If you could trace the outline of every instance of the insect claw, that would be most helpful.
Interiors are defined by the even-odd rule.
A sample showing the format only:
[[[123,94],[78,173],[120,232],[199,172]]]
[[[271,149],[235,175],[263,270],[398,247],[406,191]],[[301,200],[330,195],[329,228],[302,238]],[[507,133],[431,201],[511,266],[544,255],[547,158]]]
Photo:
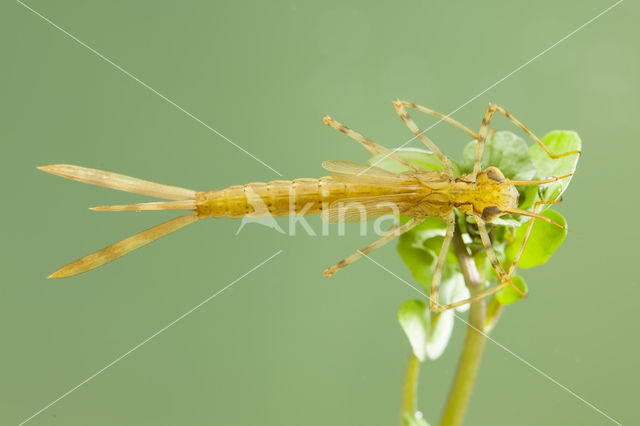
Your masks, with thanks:
[[[333,267],[331,267],[326,269],[323,272],[323,276],[327,278],[330,278],[335,272]]]

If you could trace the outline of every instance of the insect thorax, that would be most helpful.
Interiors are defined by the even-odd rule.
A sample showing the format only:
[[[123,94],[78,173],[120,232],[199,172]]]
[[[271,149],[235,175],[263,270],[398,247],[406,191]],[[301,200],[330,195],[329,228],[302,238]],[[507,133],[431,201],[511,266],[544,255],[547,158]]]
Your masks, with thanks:
[[[491,222],[506,212],[508,209],[517,207],[519,195],[516,189],[504,175],[496,167],[490,167],[478,174],[474,182],[469,175],[464,175],[452,182],[451,189],[451,193],[452,203],[463,213],[469,215],[479,215],[486,222]]]

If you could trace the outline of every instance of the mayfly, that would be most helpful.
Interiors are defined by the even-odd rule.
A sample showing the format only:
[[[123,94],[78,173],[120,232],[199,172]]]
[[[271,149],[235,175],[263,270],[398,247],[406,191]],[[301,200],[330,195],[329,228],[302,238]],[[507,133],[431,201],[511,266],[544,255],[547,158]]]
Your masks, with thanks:
[[[518,209],[518,193],[515,186],[538,185],[558,181],[572,174],[533,181],[508,180],[497,167],[480,168],[491,119],[498,111],[526,133],[553,159],[580,153],[576,151],[555,154],[526,127],[502,107],[490,103],[477,133],[446,115],[414,103],[398,100],[393,102],[394,109],[408,127],[442,163],[442,171],[425,171],[391,150],[385,148],[327,116],[322,121],[355,140],[371,153],[381,155],[405,166],[409,171],[396,174],[371,166],[342,161],[325,161],[322,166],[332,174],[318,179],[299,179],[231,186],[225,189],[202,192],[152,182],[109,172],[70,165],[59,164],[40,167],[43,171],[81,182],[169,200],[125,205],[104,206],[91,208],[99,211],[148,210],[186,210],[190,212],[139,233],[75,261],[53,273],[50,278],[68,277],[99,267],[155,240],[206,217],[249,217],[322,214],[330,222],[363,220],[359,212],[344,211],[344,202],[364,208],[366,220],[390,214],[401,214],[411,218],[406,224],[393,226],[376,241],[323,271],[327,277],[418,225],[427,217],[440,217],[446,222],[446,232],[433,276],[429,305],[432,311],[441,311],[459,306],[487,296],[509,285],[518,291],[511,278],[523,253],[533,225],[532,219],[515,258],[507,272],[499,263],[485,225],[505,214],[524,215],[563,227],[537,213],[539,206],[558,201],[538,201],[532,211]],[[455,210],[475,219],[484,249],[499,278],[498,284],[468,299],[442,306],[438,302],[438,290],[446,256],[455,228]],[[477,140],[473,172],[455,178],[451,162],[424,132],[420,130],[407,112],[407,108],[414,109],[446,121]]]

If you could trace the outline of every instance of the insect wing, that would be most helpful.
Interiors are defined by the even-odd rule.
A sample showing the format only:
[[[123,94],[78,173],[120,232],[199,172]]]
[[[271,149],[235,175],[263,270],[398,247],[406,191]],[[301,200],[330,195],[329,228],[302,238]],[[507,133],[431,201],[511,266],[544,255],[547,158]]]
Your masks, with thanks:
[[[387,215],[397,215],[404,214],[413,208],[420,200],[420,195],[415,193],[404,193],[355,198],[347,198],[333,202],[323,214],[322,219],[330,223],[349,223],[366,221]]]
[[[403,173],[399,174],[391,173],[376,167],[345,161],[326,161],[321,164],[327,171],[331,172],[333,177],[338,181],[351,182],[356,182],[392,185],[409,185],[417,182],[416,178],[412,175]]]

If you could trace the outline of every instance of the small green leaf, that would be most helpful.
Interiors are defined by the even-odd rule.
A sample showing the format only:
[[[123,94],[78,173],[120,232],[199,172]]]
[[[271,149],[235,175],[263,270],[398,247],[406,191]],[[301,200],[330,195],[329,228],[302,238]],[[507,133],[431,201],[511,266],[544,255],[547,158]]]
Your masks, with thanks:
[[[443,169],[443,164],[436,155],[427,150],[416,148],[400,148],[396,150],[395,154],[407,160],[419,168],[428,171],[439,171]],[[409,170],[407,167],[390,158],[377,154],[368,159],[368,164],[371,165],[375,164],[376,167],[395,173],[401,173]],[[456,177],[460,175],[460,167],[451,159],[452,166]]]
[[[527,143],[521,138],[512,132],[506,131],[499,131],[487,137],[481,165],[483,170],[490,166],[497,167],[508,179],[523,180],[529,180],[533,178],[536,172],[536,166],[530,155]],[[463,159],[461,166],[464,172],[468,173],[472,171],[475,160],[475,154],[477,141],[472,141],[465,146],[463,154]]]
[[[424,361],[426,353],[426,346],[429,334],[430,321],[429,312],[424,302],[417,300],[408,300],[402,303],[398,311],[398,320],[408,338],[414,354],[420,361]]]
[[[437,236],[444,236],[446,232],[446,225],[443,219],[436,217],[428,217],[421,223],[403,235],[411,236],[412,241],[416,243],[418,247],[422,247],[425,240]],[[405,216],[400,216],[400,220],[401,224],[407,223],[406,222],[411,219]]]
[[[507,305],[515,302],[523,298],[521,294],[514,289],[509,285],[508,285],[496,293],[495,298],[501,305]],[[513,276],[511,279],[514,285],[526,295],[527,293],[527,287],[526,283],[522,277],[518,276]]]
[[[428,357],[433,360],[439,358],[446,348],[452,333],[454,322],[454,315],[453,310],[447,310],[432,317],[425,302],[418,300],[408,300],[403,302],[398,311],[398,320],[409,341],[413,352],[417,358],[421,361]]]
[[[535,179],[542,179],[550,177],[566,175],[574,172],[579,159],[579,155],[572,155],[555,159],[552,159],[538,144],[534,144],[530,149],[530,154],[537,166]],[[577,133],[572,131],[554,131],[549,133],[542,138],[542,142],[555,154],[560,154],[571,151],[577,150],[581,150],[581,141]],[[541,191],[545,200],[554,200],[560,197],[571,181],[571,176],[559,181],[547,184],[541,186]]]
[[[470,298],[470,293],[465,283],[464,278],[457,266],[446,265],[441,281],[439,303],[443,306],[463,300]],[[467,304],[454,309],[459,312],[463,312],[469,309],[469,305]]]
[[[565,239],[567,232],[566,230],[538,219],[533,219],[535,220],[531,234],[524,252],[519,262],[518,266],[522,268],[529,268],[546,263],[551,256],[557,249]],[[526,224],[519,227],[516,231],[515,239],[506,246],[505,253],[510,265],[515,257],[524,238],[528,225]],[[550,219],[561,226],[566,226],[566,222],[563,216],[559,213],[552,209],[548,209],[541,213],[541,215]]]
[[[432,280],[435,257],[432,253],[422,248],[416,248],[410,235],[402,235],[399,239],[397,250],[401,258],[408,268],[416,281],[420,283],[423,288],[429,288]]]
[[[537,194],[538,190],[538,186],[526,186],[522,187],[517,187],[519,194],[519,199],[518,208],[524,210],[528,210],[532,208],[534,204],[538,199],[538,195]]]
[[[424,241],[423,246],[427,250],[439,255],[444,240],[444,236],[435,236]],[[457,263],[457,258],[454,249],[453,244],[450,244],[449,250],[446,259],[447,263]]]
[[[431,283],[434,271],[436,260],[440,250],[443,237],[445,233],[445,222],[440,218],[433,217],[425,219],[422,223],[400,237],[398,243],[397,249],[400,256],[411,272],[413,276],[422,286],[426,292],[430,291]],[[439,238],[440,242],[438,246],[438,240],[429,243],[429,239]],[[400,216],[401,223],[406,223],[407,218]]]
[[[454,324],[454,313],[452,309],[436,314],[430,324],[429,335],[425,347],[425,353],[429,359],[434,360],[440,357],[446,348],[451,337]]]
[[[403,418],[404,426],[430,426],[428,422],[424,419],[421,412],[417,411],[413,413],[409,412],[404,412]]]

